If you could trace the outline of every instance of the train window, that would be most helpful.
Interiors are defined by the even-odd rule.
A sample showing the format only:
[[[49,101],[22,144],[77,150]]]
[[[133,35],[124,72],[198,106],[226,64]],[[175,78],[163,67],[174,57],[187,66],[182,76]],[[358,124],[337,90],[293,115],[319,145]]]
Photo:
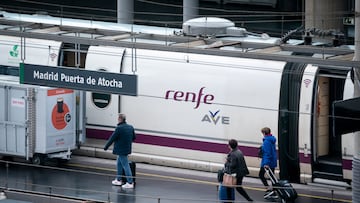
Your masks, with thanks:
[[[63,43],[61,50],[60,64],[61,66],[70,67],[76,67],[83,68],[85,67],[85,63],[87,51],[89,47],[88,45],[84,45],[82,44],[76,49],[74,44]],[[79,55],[76,54],[78,53]]]
[[[19,67],[3,66],[0,65],[0,74],[2,75],[6,75],[19,76]]]

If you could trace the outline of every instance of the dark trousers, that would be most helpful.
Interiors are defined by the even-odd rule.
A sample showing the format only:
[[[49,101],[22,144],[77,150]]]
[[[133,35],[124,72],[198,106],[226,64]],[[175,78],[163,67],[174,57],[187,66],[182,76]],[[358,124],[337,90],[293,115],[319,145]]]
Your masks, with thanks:
[[[246,200],[250,201],[252,200],[242,186],[243,176],[241,176],[237,175],[237,185],[236,189],[238,193],[239,191],[239,195],[240,193]]]
[[[265,179],[265,174],[266,172],[264,167],[261,167],[259,173],[259,177],[261,180],[264,186],[268,187],[269,185],[266,178]],[[274,173],[275,169],[274,168],[270,168],[270,171],[271,169]]]

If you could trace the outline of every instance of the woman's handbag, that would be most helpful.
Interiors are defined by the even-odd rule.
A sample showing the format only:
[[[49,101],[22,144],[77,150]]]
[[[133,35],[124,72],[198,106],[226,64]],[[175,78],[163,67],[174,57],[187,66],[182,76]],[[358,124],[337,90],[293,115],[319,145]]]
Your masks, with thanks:
[[[224,173],[223,178],[223,182],[222,184],[227,187],[236,187],[237,183],[236,174],[230,174]]]

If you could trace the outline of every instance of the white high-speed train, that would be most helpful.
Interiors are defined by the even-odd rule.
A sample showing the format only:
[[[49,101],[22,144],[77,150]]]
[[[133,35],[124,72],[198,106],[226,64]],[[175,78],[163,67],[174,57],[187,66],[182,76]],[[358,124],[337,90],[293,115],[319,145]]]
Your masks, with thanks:
[[[0,55],[1,75],[14,73],[20,62],[50,66],[78,67],[86,69],[138,75],[137,96],[114,95],[86,92],[86,138],[106,139],[111,135],[117,120],[117,113],[122,112],[127,115],[127,121],[136,128],[137,138],[134,145],[132,158],[138,161],[204,170],[214,171],[221,167],[228,152],[227,141],[233,138],[238,140],[252,174],[256,176],[260,162],[257,151],[262,142],[261,128],[267,126],[277,138],[280,177],[295,182],[305,182],[317,178],[351,181],[352,170],[351,163],[354,150],[354,131],[358,130],[358,120],[348,119],[350,115],[354,116],[357,99],[353,99],[353,83],[351,77],[351,68],[347,67],[308,64],[307,60],[325,57],[331,58],[335,54],[321,55],[282,50],[275,60],[259,57],[245,57],[244,52],[261,56],[273,56],[265,52],[278,47],[279,40],[263,35],[254,35],[222,19],[201,18],[185,23],[183,29],[177,29],[117,24],[83,20],[63,19],[41,15],[24,15],[2,12],[0,19]],[[295,57],[299,55],[305,58],[303,62],[288,62],[287,58]],[[207,31],[206,37],[197,32]],[[219,35],[215,38],[210,38],[215,33]],[[296,39],[288,43],[299,43]],[[346,49],[348,53],[352,53],[352,49]]]

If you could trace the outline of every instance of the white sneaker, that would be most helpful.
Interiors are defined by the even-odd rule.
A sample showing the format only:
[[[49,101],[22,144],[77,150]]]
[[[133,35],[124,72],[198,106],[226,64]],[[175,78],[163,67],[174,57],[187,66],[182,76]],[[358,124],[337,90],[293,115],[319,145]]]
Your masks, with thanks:
[[[121,187],[125,189],[133,189],[134,187],[134,183],[128,184],[130,183],[127,183],[121,186]]]
[[[122,183],[122,181],[120,181],[116,179],[112,181],[112,184],[118,186],[124,185]]]

